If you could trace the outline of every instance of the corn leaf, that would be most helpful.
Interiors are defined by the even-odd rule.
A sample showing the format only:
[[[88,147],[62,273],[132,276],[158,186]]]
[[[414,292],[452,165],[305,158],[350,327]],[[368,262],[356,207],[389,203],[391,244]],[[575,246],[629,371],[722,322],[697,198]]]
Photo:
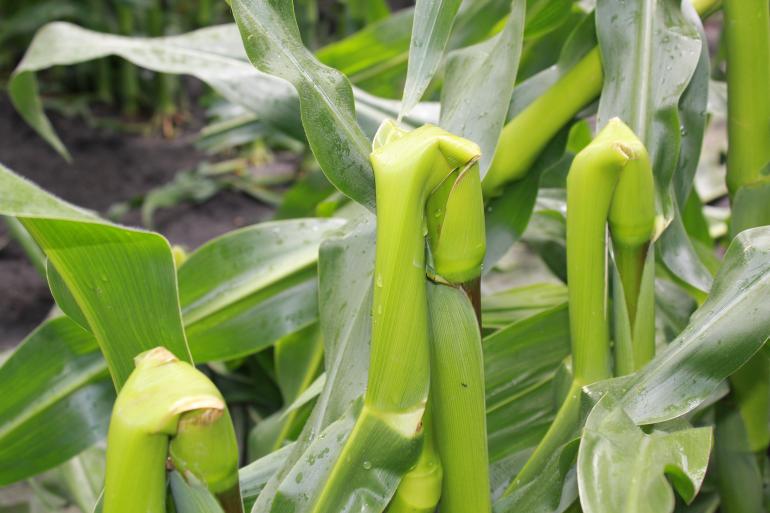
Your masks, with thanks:
[[[114,393],[109,381],[105,362],[97,350],[98,346],[93,336],[66,317],[60,317],[46,322],[26,338],[5,363],[0,368],[0,388],[4,391],[0,404],[0,485],[4,485],[46,470],[76,455],[105,436]]]
[[[456,14],[461,4],[461,0],[417,0],[414,15],[410,45],[407,74],[401,109],[401,115],[408,114],[411,110],[421,99],[441,63],[449,39]]]
[[[674,510],[675,500],[671,485],[687,503],[691,502],[699,490],[706,473],[712,442],[711,428],[690,428],[670,432],[656,430],[646,435],[614,402],[612,396],[605,396],[592,410],[586,422],[578,455],[578,478],[582,510],[586,513],[613,513],[619,511],[631,513],[669,513]],[[627,475],[628,479],[618,478]]]
[[[353,222],[345,229],[347,234],[326,240],[321,246],[319,260],[319,289],[326,375],[325,385],[302,432],[278,471],[265,486],[255,503],[252,512],[284,511],[295,505],[298,512],[313,507],[297,495],[307,494],[307,502],[326,475],[322,467],[335,460],[356,418],[348,410],[363,395],[366,385],[369,355],[370,321],[374,257],[374,219],[368,215],[361,222]],[[318,453],[328,447],[318,447],[326,443],[332,444],[324,454],[325,463],[316,463]],[[372,481],[368,485],[376,486],[377,472],[359,472]]]
[[[299,95],[301,116],[308,142],[326,176],[340,191],[370,209],[374,209],[374,178],[368,159],[370,143],[356,122],[353,94],[348,80],[339,72],[320,63],[303,45],[296,22],[292,3],[279,0],[233,0],[232,7],[249,58],[258,69],[284,79],[291,83]]]
[[[481,148],[480,172],[482,180],[490,164],[507,114],[507,107],[512,96],[521,52],[526,4],[525,0],[513,0],[508,18],[502,31],[487,41],[452,52],[448,55],[441,101],[441,126],[450,132],[476,142]]]
[[[148,39],[133,38],[90,31],[68,23],[55,22],[45,26],[36,35],[24,57],[16,69],[9,84],[9,93],[16,108],[29,124],[61,154],[67,155],[66,150],[43,113],[37,90],[34,72],[56,65],[69,65],[112,55],[117,55],[147,69],[174,74],[190,74],[209,84],[227,99],[244,106],[288,133],[300,134],[295,94],[285,82],[255,70],[246,62],[241,43],[233,24],[208,28],[178,36]]]
[[[688,327],[651,362],[622,385],[626,391],[621,400],[624,410],[638,425],[662,422],[686,414],[708,398],[721,382],[744,364],[766,341],[770,332],[770,302],[764,300],[770,292],[770,227],[761,227],[742,232],[731,243],[707,300],[692,316]]]
[[[125,228],[102,221],[92,214],[69,204],[47,193],[0,165],[0,213],[17,217],[34,238],[62,279],[96,339],[105,357],[114,383],[118,390],[133,369],[133,356],[162,343],[183,360],[191,361],[181,321],[174,264],[170,246],[162,236],[154,233]]]

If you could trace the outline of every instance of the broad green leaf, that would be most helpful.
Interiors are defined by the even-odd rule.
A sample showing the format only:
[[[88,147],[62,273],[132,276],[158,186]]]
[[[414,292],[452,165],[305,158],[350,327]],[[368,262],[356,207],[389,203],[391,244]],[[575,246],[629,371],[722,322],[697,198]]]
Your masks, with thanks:
[[[481,148],[480,172],[482,180],[490,164],[503,126],[514,87],[523,38],[525,0],[513,0],[508,18],[502,31],[488,40],[450,53],[447,60],[444,85],[442,92],[442,105],[440,125],[450,132],[476,142]]]
[[[0,368],[0,389],[4,390],[0,403],[0,484],[7,484],[43,471],[79,453],[105,436],[114,394],[112,387],[107,378],[107,366],[99,353],[95,338],[65,316],[46,322],[25,339],[12,355]]]
[[[561,284],[540,283],[498,292],[482,296],[482,321],[485,328],[499,328],[560,305],[567,303],[567,287]]]
[[[701,55],[701,41],[697,30],[682,14],[679,2],[668,0],[636,0],[623,4],[609,0],[597,0],[596,25],[605,78],[599,108],[599,126],[603,126],[611,118],[617,116],[624,120],[647,147],[653,167],[660,196],[666,198],[677,162],[671,155],[678,155],[681,141],[678,110],[678,102],[688,85]]]
[[[66,286],[93,333],[107,361],[113,381],[118,390],[133,369],[133,356],[162,344],[182,359],[191,361],[182,325],[178,301],[176,275],[171,249],[167,241],[159,234],[112,225],[49,194],[0,165],[0,213],[17,217],[42,249]]]
[[[216,26],[176,36],[157,38],[136,38],[95,32],[68,23],[56,22],[45,26],[36,34],[24,58],[15,71],[9,84],[9,92],[16,109],[40,135],[63,155],[68,156],[44,113],[38,93],[35,72],[57,65],[70,65],[111,55],[117,55],[150,70],[171,74],[188,74],[203,80],[225,98],[249,111],[253,119],[282,131],[296,138],[303,138],[296,90],[285,81],[259,71],[249,64],[236,24]],[[399,104],[392,105],[356,89],[353,93],[362,104],[357,118],[372,136],[384,118],[396,116]]]
[[[569,352],[569,324],[566,304],[561,305],[514,323],[485,338],[483,342],[485,367],[486,397],[490,459],[493,463],[520,451],[534,447],[552,420],[558,401],[555,396],[552,384],[556,370]]]
[[[407,64],[409,44],[414,13],[413,9],[403,9],[388,17],[366,27],[354,34],[337,42],[332,43],[320,49],[317,54],[320,61],[344,73],[353,84],[373,94],[394,99],[400,97],[403,87]]]
[[[306,389],[311,385],[321,369],[323,362],[323,347],[318,324],[314,324],[276,342],[274,351],[276,382],[281,391],[283,402],[283,408],[258,424],[250,435],[249,456],[255,459],[281,448],[287,440],[293,440],[301,430],[306,417],[299,408],[289,409]]]
[[[190,326],[229,305],[239,302],[250,295],[298,272],[316,262],[319,244],[330,232],[341,227],[346,221],[337,219],[300,219],[259,224],[234,231],[208,242],[192,254],[179,269],[180,297],[185,323]]]
[[[493,513],[561,513],[572,511],[571,507],[578,497],[576,473],[574,464],[579,445],[579,439],[574,439],[562,446],[550,456],[544,468],[540,479],[535,479],[520,487],[514,492],[499,499],[494,503]]]
[[[368,158],[371,148],[368,140],[356,122],[353,94],[348,80],[339,72],[320,63],[303,45],[294,16],[293,3],[280,0],[233,0],[232,7],[249,58],[258,69],[284,79],[293,85],[299,96],[302,121],[310,147],[328,178],[340,191],[370,209],[374,209],[375,202],[373,173]]]
[[[675,500],[672,485],[685,501],[690,502],[697,493],[706,474],[712,442],[711,428],[692,428],[669,432],[655,430],[648,434],[642,431],[614,402],[612,397],[606,396],[594,407],[587,419],[578,454],[578,479],[582,509],[586,513],[612,513],[620,511],[631,513],[670,513],[674,510]]]
[[[434,75],[438,69],[444,54],[450,35],[455,16],[461,4],[461,0],[417,0],[415,9],[410,46],[407,74],[400,115],[408,114],[411,110],[421,99]]]
[[[770,302],[764,300],[770,292],[770,227],[762,227],[744,231],[735,238],[729,247],[708,299],[693,315],[687,328],[648,365],[625,381],[597,383],[596,391],[617,386],[625,391],[620,401],[627,414],[637,425],[657,423],[676,418],[689,412],[706,400],[719,384],[740,367],[763,346],[770,332]]]
[[[716,406],[715,446],[712,470],[715,475],[721,504],[721,511],[728,513],[761,513],[767,510],[764,504],[766,500],[763,491],[763,470],[759,467],[757,455],[751,448],[744,422],[736,405],[730,399]]]
[[[239,477],[241,493],[244,503],[245,511],[250,511],[256,499],[272,476],[280,469],[286,459],[292,451],[294,446],[292,443],[280,449],[269,454],[243,467],[239,471]]]
[[[353,84],[372,94],[394,99],[401,97],[404,88],[414,15],[414,8],[406,8],[368,26],[356,33],[341,40],[328,45],[317,52],[318,57],[322,62],[343,72]],[[479,42],[487,37],[493,31],[495,26],[510,10],[510,0],[482,0],[462,3],[458,11],[447,48],[454,49]],[[392,117],[397,117],[399,113],[398,107]],[[356,93],[357,102],[360,96]]]
[[[372,282],[374,259],[374,219],[367,215],[361,221],[349,223],[345,235],[328,239],[322,244],[319,257],[319,290],[326,376],[325,385],[300,436],[278,471],[265,486],[254,505],[254,512],[283,511],[287,497],[296,496],[298,485],[309,497],[313,484],[326,477],[319,465],[314,468],[317,445],[326,441],[334,444],[326,454],[327,461],[335,459],[355,420],[348,412],[353,403],[364,394],[368,371]],[[332,435],[328,434],[329,429],[336,432]],[[307,482],[302,485],[294,479]]]

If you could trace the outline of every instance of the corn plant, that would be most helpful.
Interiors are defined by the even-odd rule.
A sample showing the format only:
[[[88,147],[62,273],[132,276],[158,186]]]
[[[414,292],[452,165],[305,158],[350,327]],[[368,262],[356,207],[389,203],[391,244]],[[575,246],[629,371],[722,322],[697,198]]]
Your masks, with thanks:
[[[54,22],[40,31],[9,83],[9,95],[24,119],[63,155],[68,154],[42,110],[34,73],[49,66],[117,55],[149,70],[197,76],[270,130],[307,143],[334,194],[308,197],[301,210],[315,216],[270,221],[224,234],[188,254],[171,248],[161,234],[114,224],[47,193],[10,170],[0,166],[0,213],[16,219],[12,225],[44,270],[58,309],[0,367],[0,451],[0,484],[30,479],[35,487],[55,473],[73,504],[104,511],[255,512],[633,512],[766,511],[769,379],[764,345],[770,334],[770,233],[767,205],[767,132],[770,128],[770,7],[766,1],[598,0],[594,7],[566,0],[419,0],[413,8],[386,15],[380,2],[352,2],[356,32],[314,52],[313,35],[300,30],[291,1],[231,0],[234,23],[171,37],[132,39]],[[708,134],[718,132],[726,111],[727,175],[715,196],[699,187]],[[727,105],[719,105],[724,86],[714,78],[702,19],[723,10]],[[71,476],[106,439],[106,479],[86,488]],[[549,283],[509,284],[528,276],[523,264],[537,265]],[[314,2],[299,2],[301,26],[307,27]],[[732,208],[706,204],[725,197]]]

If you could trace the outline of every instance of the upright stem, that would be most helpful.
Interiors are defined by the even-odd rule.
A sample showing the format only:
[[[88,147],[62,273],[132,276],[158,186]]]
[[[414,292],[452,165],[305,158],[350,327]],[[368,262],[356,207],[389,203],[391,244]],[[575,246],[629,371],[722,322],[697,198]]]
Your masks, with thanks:
[[[766,0],[726,0],[724,7],[724,28],[726,40],[728,99],[728,137],[727,182],[730,193],[734,196],[740,187],[752,184],[768,176],[767,166],[770,162],[770,96],[767,91],[770,85],[770,8]]]
[[[731,231],[732,236],[745,229],[770,223],[770,135],[770,22],[770,7],[766,0],[725,0],[724,5],[727,59],[728,107],[728,138],[727,183],[731,197],[733,217]],[[731,382],[752,451],[762,452],[766,450],[770,441],[768,422],[770,415],[770,364],[764,354],[759,354],[733,375]]]

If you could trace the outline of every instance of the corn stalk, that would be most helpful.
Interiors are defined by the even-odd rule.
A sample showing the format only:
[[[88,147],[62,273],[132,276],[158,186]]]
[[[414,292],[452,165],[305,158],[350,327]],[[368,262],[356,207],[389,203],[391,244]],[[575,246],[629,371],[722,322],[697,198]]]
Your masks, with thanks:
[[[108,437],[107,462],[103,512],[108,513],[164,513],[166,509],[166,471],[168,458],[182,474],[190,474],[203,483],[217,499],[226,513],[242,513],[243,509],[240,495],[238,477],[238,449],[233,427],[223,398],[211,381],[191,365],[180,361],[165,348],[159,347],[136,356],[136,368],[120,391],[113,410]]]

